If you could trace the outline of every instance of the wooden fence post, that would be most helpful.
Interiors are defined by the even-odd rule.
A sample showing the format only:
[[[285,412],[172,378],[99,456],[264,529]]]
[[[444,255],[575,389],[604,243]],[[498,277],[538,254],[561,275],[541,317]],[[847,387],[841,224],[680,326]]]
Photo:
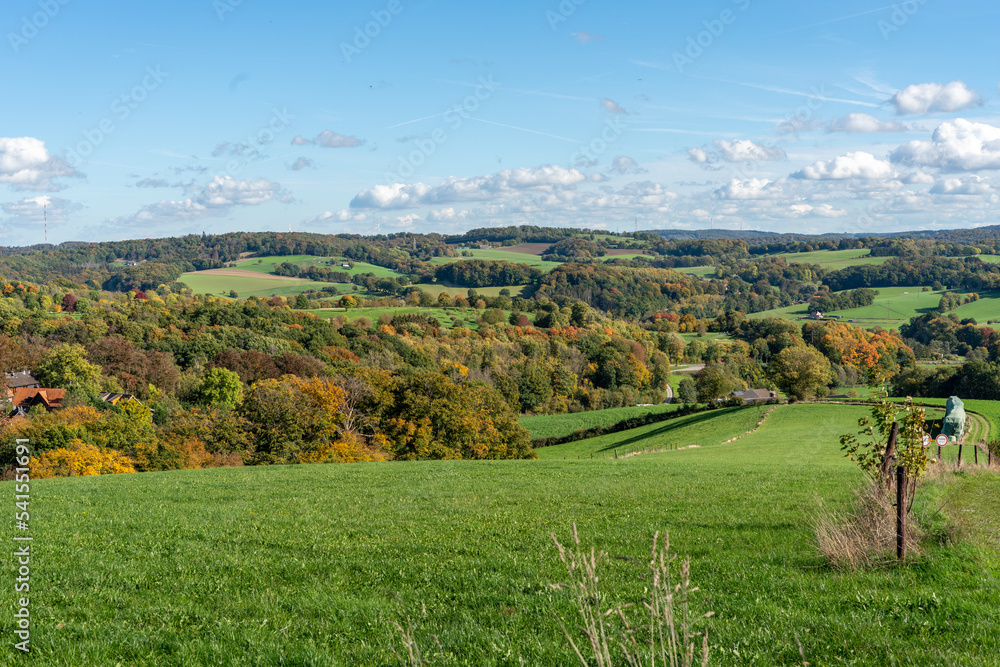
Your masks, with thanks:
[[[895,453],[895,449],[898,437],[899,427],[899,422],[894,422],[882,461],[881,472],[882,482],[888,492],[891,487],[891,466]]]
[[[959,443],[958,448],[958,460],[957,465],[960,469],[961,466],[962,456],[962,443]]]
[[[614,451],[615,460],[616,459],[618,459],[618,453],[616,448]]]
[[[978,467],[978,452],[979,448],[977,443],[977,445],[974,445],[974,462]]]
[[[896,492],[897,514],[897,533],[896,537],[897,549],[897,557],[900,562],[904,562],[906,555],[905,530],[906,508],[906,469],[902,466],[897,466],[896,471]]]

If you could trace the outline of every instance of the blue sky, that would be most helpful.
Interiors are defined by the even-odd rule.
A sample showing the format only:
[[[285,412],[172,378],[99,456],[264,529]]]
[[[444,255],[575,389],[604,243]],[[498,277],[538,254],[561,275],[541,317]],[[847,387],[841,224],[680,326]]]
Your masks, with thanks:
[[[41,243],[45,208],[49,241],[105,240],[244,230],[293,230],[325,233],[456,232],[478,226],[528,224],[606,229],[707,228],[864,232],[999,224],[1000,114],[997,110],[1000,10],[995,3],[916,0],[907,3],[726,0],[698,3],[614,3],[603,0],[439,4],[420,0],[383,0],[343,3],[206,0],[142,3],[113,0],[7,0],[0,11],[0,64],[6,91],[0,110],[0,245]]]

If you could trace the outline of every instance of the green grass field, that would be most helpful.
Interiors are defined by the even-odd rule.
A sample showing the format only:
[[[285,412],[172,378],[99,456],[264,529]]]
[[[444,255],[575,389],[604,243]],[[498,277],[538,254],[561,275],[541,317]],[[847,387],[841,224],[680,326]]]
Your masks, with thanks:
[[[799,253],[781,253],[773,256],[784,258],[790,264],[794,263],[807,264],[816,264],[828,270],[835,270],[851,266],[868,265],[880,265],[888,261],[891,257],[870,257],[870,249],[851,249],[849,250],[823,250]]]
[[[273,295],[282,296],[293,296],[311,290],[318,290],[328,286],[336,287],[341,293],[352,293],[352,285],[302,280],[298,281],[278,280],[266,277],[232,276],[194,273],[184,273],[178,280],[186,284],[197,294],[229,295],[230,290],[235,290],[240,298],[251,297],[265,298]]]
[[[562,437],[570,435],[576,430],[593,428],[599,426],[609,426],[629,418],[651,414],[661,414],[675,411],[680,406],[673,404],[663,404],[659,405],[623,407],[567,414],[524,416],[519,419],[519,423],[528,430],[532,438]]]
[[[341,258],[320,257],[305,255],[297,256],[272,256],[248,259],[235,265],[234,269],[253,271],[268,274],[273,274],[274,269],[278,264],[287,263],[295,264],[305,269],[311,266],[330,269],[336,271],[346,273],[352,276],[364,273],[371,273],[379,277],[396,277],[403,275],[390,269],[362,262],[353,262],[353,268],[344,268],[339,264],[348,260]],[[330,264],[330,260],[335,260],[334,264]]]
[[[436,283],[434,284],[416,284],[415,287],[429,293],[436,298],[441,292],[445,292],[452,296],[466,296],[470,288],[449,286]],[[527,286],[513,286],[499,287],[488,287],[474,288],[479,295],[493,297],[500,296],[500,292],[503,288],[509,290],[511,297],[522,296],[526,296]]]
[[[931,291],[923,292],[921,287],[889,287],[878,289],[879,293],[872,306],[829,312],[824,315],[838,315],[842,321],[854,319],[862,326],[881,326],[885,328],[897,328],[902,324],[908,323],[911,318],[934,310],[938,307],[943,291]],[[802,304],[751,314],[749,318],[780,317],[794,319],[809,316],[809,304]]]
[[[544,261],[537,255],[494,249],[483,250],[479,249],[469,249],[470,257],[435,257],[428,262],[433,265],[438,266],[465,260],[477,259],[497,261],[505,261],[530,266],[547,272],[558,266],[561,262]]]
[[[588,439],[539,449],[538,454],[540,459],[565,459],[612,456],[617,448],[622,453],[635,447],[667,448],[702,447],[718,445],[753,428],[765,410],[765,406],[744,408],[728,408],[697,413],[629,430]]]
[[[700,426],[704,447],[625,459],[500,462],[452,462],[239,468],[39,481],[31,485],[31,662],[48,665],[395,665],[392,649],[403,650],[393,623],[411,617],[416,637],[438,665],[570,665],[575,661],[552,612],[572,620],[568,595],[547,585],[566,579],[549,534],[568,542],[571,523],[577,523],[583,543],[608,550],[602,578],[614,601],[638,603],[647,585],[636,562],[647,557],[653,532],[667,529],[674,553],[690,556],[695,612],[715,611],[708,623],[713,665],[802,665],[798,644],[810,665],[991,665],[1000,653],[1000,559],[996,545],[999,479],[961,474],[949,487],[950,508],[971,509],[968,542],[919,554],[909,567],[846,573],[827,570],[811,544],[811,525],[817,506],[845,508],[861,476],[841,455],[837,439],[864,410],[853,406],[797,405],[778,408],[758,432],[729,445],[714,444],[748,425],[740,411],[713,412],[716,430]],[[13,639],[13,586],[10,578],[0,593],[0,633]],[[13,511],[14,484],[0,483]],[[7,521],[1,535],[10,546],[14,525]],[[11,579],[15,566],[9,550],[4,570]]]
[[[310,266],[327,267],[330,258],[301,255],[297,256],[265,257],[248,259],[237,264],[232,268],[243,271],[249,271],[262,274],[260,278],[248,276],[231,276],[196,273],[185,273],[178,279],[190,287],[194,293],[203,294],[228,295],[230,290],[235,290],[241,298],[251,297],[292,296],[311,290],[320,290],[324,287],[336,287],[340,293],[347,293],[365,296],[369,295],[368,291],[353,292],[353,285],[349,283],[340,283],[278,280],[272,277],[275,266],[284,262],[296,264],[304,269]],[[362,273],[372,273],[379,277],[396,277],[401,275],[389,269],[355,261],[353,268],[345,269],[336,264],[328,267],[353,276]]]
[[[701,277],[712,276],[716,270],[716,266],[699,266],[695,267],[681,267],[674,269],[677,271],[686,274],[690,274]]]
[[[954,313],[959,319],[973,318],[980,324],[986,324],[989,322],[1000,322],[1000,292],[982,292],[979,300],[959,307],[948,313]]]

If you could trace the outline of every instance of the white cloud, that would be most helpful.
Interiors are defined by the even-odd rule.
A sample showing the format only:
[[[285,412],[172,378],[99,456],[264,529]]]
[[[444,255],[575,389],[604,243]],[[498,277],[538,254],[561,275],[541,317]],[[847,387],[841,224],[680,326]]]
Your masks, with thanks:
[[[955,178],[945,179],[935,184],[930,190],[930,194],[955,195],[983,195],[988,194],[994,190],[988,181],[976,175],[972,175],[964,178]]]
[[[895,173],[890,163],[864,151],[856,151],[828,161],[818,161],[793,174],[794,178],[813,180],[840,180],[857,178],[862,179],[882,179],[894,177]]]
[[[896,93],[889,101],[896,107],[896,111],[898,115],[925,114],[931,112],[950,112],[957,111],[982,104],[980,96],[966,86],[964,82],[957,80],[947,84],[929,83],[911,85]]]
[[[48,225],[56,225],[66,223],[71,212],[83,209],[82,205],[65,199],[44,195],[11,202],[0,203],[0,209],[5,215],[5,222],[15,225],[22,226],[35,224],[42,226],[47,216]]]
[[[80,177],[80,174],[62,159],[51,156],[48,152],[44,141],[31,137],[12,138],[8,137],[0,137],[0,184],[10,184],[15,190],[56,191],[63,189],[61,185],[54,183],[55,178]]]
[[[935,181],[934,177],[922,171],[916,171],[903,177],[901,180],[904,184],[933,184]]]
[[[829,204],[822,204],[818,206],[813,206],[809,204],[794,204],[789,207],[790,212],[795,216],[815,216],[827,218],[833,218],[842,217],[847,215],[847,211],[835,208]]]
[[[173,201],[167,200],[145,206],[131,216],[109,220],[113,224],[158,224],[209,217],[222,216],[235,206],[256,206],[267,202],[284,194],[279,184],[266,179],[249,179],[238,181],[229,176],[218,175],[190,198]]]
[[[600,101],[603,108],[607,111],[617,114],[627,114],[628,112],[614,101],[608,98],[602,98]]]
[[[733,162],[766,161],[786,159],[785,151],[776,146],[768,147],[749,140],[742,140],[738,139],[733,141],[717,140],[713,143],[719,151],[720,156],[724,161]]]
[[[171,183],[165,179],[160,179],[146,178],[135,183],[135,187],[142,188],[164,188],[171,187]]]
[[[317,145],[327,148],[352,148],[362,146],[367,142],[354,136],[348,136],[337,133],[330,130],[325,130],[313,139],[308,139],[298,135],[292,139],[291,144],[296,146]]]
[[[969,171],[981,169],[1000,169],[1000,128],[983,123],[972,122],[965,119],[956,120],[942,123],[933,133],[931,141],[913,140],[899,147],[891,156],[893,161],[909,164],[937,167],[947,171]]]
[[[720,199],[735,200],[746,200],[766,198],[776,193],[766,191],[768,187],[775,182],[765,179],[752,178],[742,180],[733,178],[730,182],[713,192],[713,196]]]
[[[720,161],[735,163],[762,162],[787,159],[787,155],[784,150],[776,146],[767,146],[750,140],[740,139],[730,140],[716,140],[713,144],[716,150],[711,151],[696,147],[687,149],[689,160],[710,170],[715,170],[720,167],[714,166]]]
[[[705,164],[708,160],[708,155],[704,149],[694,147],[696,148],[689,148],[687,149],[689,157],[691,161],[700,164]]]
[[[587,44],[594,41],[599,41],[603,40],[603,36],[590,33],[583,31],[572,33],[572,37],[582,44]]]
[[[367,142],[356,137],[342,135],[329,130],[325,130],[315,139],[316,143],[325,148],[349,148],[358,147],[363,145]]]
[[[447,208],[436,210],[431,210],[427,215],[427,221],[434,222],[447,222],[467,219],[469,215],[469,211],[465,210],[456,211],[452,206]]]
[[[367,214],[354,212],[347,210],[339,210],[334,212],[327,211],[312,218],[303,221],[304,225],[309,226],[320,225],[326,223],[361,222],[367,220]]]
[[[827,128],[829,132],[864,133],[877,133],[900,132],[905,131],[905,127],[899,123],[881,120],[867,113],[850,113],[845,116],[833,119]]]
[[[289,169],[293,171],[299,171],[305,169],[314,167],[314,162],[304,157],[299,157],[293,164],[289,166]]]
[[[520,168],[501,171],[491,175],[466,178],[450,178],[440,185],[432,186],[421,183],[409,185],[400,184],[378,185],[357,194],[351,202],[351,208],[400,209],[418,206],[467,201],[482,201],[505,198],[527,190],[550,192],[563,188],[569,188],[588,179],[581,171],[557,166],[544,166],[537,168]]]
[[[613,159],[610,169],[611,171],[620,175],[635,175],[647,173],[647,170],[643,168],[632,158],[628,156],[619,156]]]

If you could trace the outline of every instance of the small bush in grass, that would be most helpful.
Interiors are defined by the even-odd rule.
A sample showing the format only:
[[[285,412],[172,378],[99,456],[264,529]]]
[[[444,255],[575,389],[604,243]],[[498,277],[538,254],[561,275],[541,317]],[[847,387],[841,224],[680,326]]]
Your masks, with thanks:
[[[892,499],[877,482],[871,481],[856,492],[856,500],[853,508],[844,516],[820,507],[813,527],[817,546],[829,564],[836,569],[852,570],[895,562],[896,534],[896,511]],[[920,532],[913,522],[907,522],[906,540],[908,551],[916,553]]]

